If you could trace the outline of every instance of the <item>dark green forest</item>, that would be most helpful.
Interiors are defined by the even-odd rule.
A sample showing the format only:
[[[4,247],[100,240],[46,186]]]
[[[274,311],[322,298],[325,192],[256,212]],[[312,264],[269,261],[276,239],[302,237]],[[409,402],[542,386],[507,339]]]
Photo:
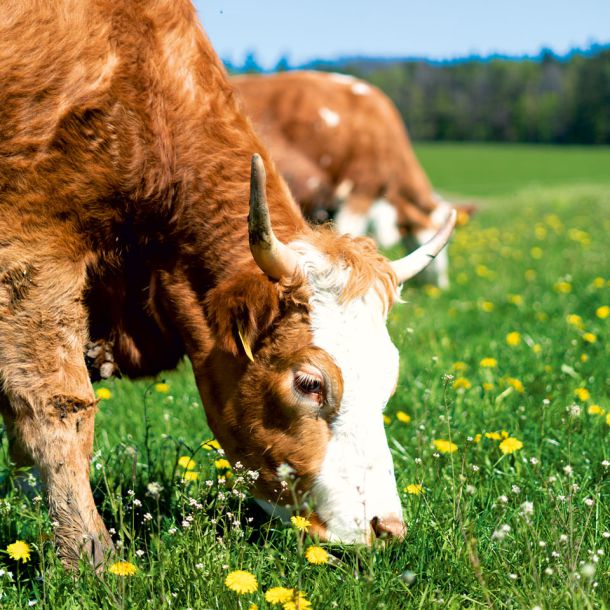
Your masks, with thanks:
[[[443,63],[420,60],[381,59],[359,58],[312,62],[302,68],[344,72],[363,78],[378,86],[390,96],[403,116],[413,140],[476,141],[593,144],[610,144],[610,47],[597,46],[585,51],[575,51],[561,58],[548,51],[543,51],[537,58],[471,58]],[[254,56],[249,54],[242,67],[229,66],[230,70],[241,72],[261,71]],[[281,59],[275,70],[290,69],[288,60]]]

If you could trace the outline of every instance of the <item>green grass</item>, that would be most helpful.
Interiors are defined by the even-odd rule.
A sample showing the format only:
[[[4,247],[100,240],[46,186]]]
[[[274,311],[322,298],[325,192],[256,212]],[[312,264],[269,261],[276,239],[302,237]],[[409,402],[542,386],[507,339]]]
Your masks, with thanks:
[[[473,196],[487,196],[506,195],[527,187],[555,187],[565,185],[597,183],[610,186],[610,147],[544,146],[509,144],[486,144],[416,143],[415,147],[417,155],[434,185],[450,192]]]
[[[21,567],[0,551],[0,570],[12,572],[12,580],[0,575],[0,608],[25,608],[31,599],[46,609],[140,608],[247,609],[252,602],[267,610],[262,592],[279,585],[303,589],[315,609],[430,608],[603,608],[609,605],[610,532],[608,424],[603,416],[587,413],[593,403],[610,412],[608,319],[597,317],[597,308],[610,304],[610,193],[607,186],[591,184],[591,174],[565,176],[572,186],[527,188],[527,162],[516,179],[514,163],[505,169],[513,182],[507,195],[484,199],[481,212],[457,234],[451,246],[452,288],[446,292],[410,287],[402,294],[407,303],[394,306],[389,319],[391,334],[401,353],[400,384],[386,411],[390,419],[387,429],[400,490],[409,484],[423,484],[423,495],[401,494],[409,531],[405,542],[364,548],[326,547],[334,556],[330,565],[310,566],[303,557],[303,542],[294,530],[259,518],[241,492],[243,484],[227,490],[213,463],[220,456],[199,447],[210,436],[188,366],[165,376],[170,392],[158,392],[151,381],[114,380],[104,384],[113,395],[102,403],[97,419],[96,450],[92,474],[97,501],[123,556],[138,566],[137,575],[126,579],[106,573],[99,579],[84,566],[76,581],[56,561],[45,507],[14,489],[4,438],[0,450],[0,549],[19,538],[32,544],[32,561]],[[259,592],[240,598],[224,586],[225,575],[238,568],[253,572],[259,581]],[[468,147],[438,147],[438,163],[458,167],[473,151]],[[523,449],[503,456],[497,440],[474,435],[504,431],[523,442]],[[193,454],[200,480],[183,484],[177,458]],[[450,440],[459,447],[455,453],[438,455],[431,443],[436,439]],[[481,176],[491,176],[484,161],[506,151],[487,147],[489,154],[478,159]],[[436,182],[438,188],[470,194],[456,179]],[[151,481],[164,487],[158,498],[146,491]],[[467,379],[470,388],[456,391],[453,386],[458,376]],[[509,332],[519,332],[521,341],[513,347],[505,341]],[[581,315],[583,329],[567,322],[569,314]],[[482,358],[495,358],[496,368],[480,367]],[[408,425],[395,418],[400,409],[412,418]],[[431,166],[435,148],[429,147],[423,161]],[[591,399],[577,398],[576,389],[587,388]],[[523,394],[509,384],[512,378],[522,382]],[[548,167],[563,152],[549,151]],[[143,505],[135,508],[129,490]],[[501,532],[503,525],[511,527],[503,540]]]

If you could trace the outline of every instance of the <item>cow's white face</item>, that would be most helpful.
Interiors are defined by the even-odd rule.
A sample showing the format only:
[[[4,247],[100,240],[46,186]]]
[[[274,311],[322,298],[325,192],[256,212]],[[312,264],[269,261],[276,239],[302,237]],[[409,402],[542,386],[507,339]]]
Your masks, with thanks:
[[[395,388],[398,374],[398,353],[389,336],[385,316],[397,293],[396,277],[388,261],[378,253],[372,239],[340,236],[323,229],[288,245],[298,262],[294,274],[287,282],[276,282],[255,271],[231,280],[211,291],[206,306],[206,317],[218,343],[201,365],[194,367],[211,426],[229,458],[259,472],[255,494],[269,506],[294,504],[291,488],[278,478],[278,468],[284,463],[293,468],[297,493],[311,511],[312,532],[325,539],[349,543],[370,541],[373,534],[405,535],[391,457],[383,425],[382,411]],[[235,337],[236,319],[243,345]]]
[[[300,266],[311,289],[310,308],[310,327],[313,344],[327,353],[338,367],[343,380],[343,393],[336,417],[329,423],[330,435],[319,471],[313,482],[311,493],[313,508],[324,525],[329,540],[348,542],[365,542],[370,539],[372,523],[382,530],[385,524],[392,524],[392,535],[402,533],[402,512],[397,490],[392,461],[383,424],[382,412],[396,385],[398,374],[399,356],[386,328],[387,304],[382,297],[383,291],[371,287],[362,295],[343,301],[341,297],[350,281],[351,269],[345,264],[332,263],[317,249],[305,243],[296,243],[291,245],[299,254]]]

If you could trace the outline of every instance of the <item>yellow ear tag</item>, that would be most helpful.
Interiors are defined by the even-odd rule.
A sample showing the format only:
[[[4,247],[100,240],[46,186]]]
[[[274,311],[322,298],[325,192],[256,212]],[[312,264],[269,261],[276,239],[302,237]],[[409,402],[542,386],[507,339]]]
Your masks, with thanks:
[[[248,358],[253,362],[254,362],[253,354],[252,353],[251,348],[247,340],[245,339],[243,331],[243,325],[241,321],[238,321],[237,326],[238,330],[238,334],[245,352]]]

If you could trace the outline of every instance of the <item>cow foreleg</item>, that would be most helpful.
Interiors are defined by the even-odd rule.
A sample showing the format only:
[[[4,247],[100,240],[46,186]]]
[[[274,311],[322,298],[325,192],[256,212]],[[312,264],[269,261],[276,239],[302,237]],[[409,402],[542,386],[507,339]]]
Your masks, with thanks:
[[[96,402],[83,355],[87,338],[87,317],[82,298],[86,277],[86,266],[82,262],[58,259],[54,254],[30,254],[38,249],[32,247],[27,250],[0,251],[0,374],[5,398],[1,410],[7,424],[12,457],[18,464],[38,466],[46,490],[60,555],[66,566],[75,567],[81,555],[86,554],[98,567],[111,542],[95,506],[89,482],[89,467],[93,443],[94,418]]]
[[[22,397],[13,397],[12,403],[22,415],[15,418],[13,428],[15,437],[13,445],[19,447],[19,451],[27,454],[38,467],[47,491],[50,516],[54,524],[54,531],[61,558],[67,566],[74,567],[82,555],[88,556],[96,568],[103,562],[105,550],[111,548],[111,541],[95,506],[89,482],[89,467],[93,443],[94,417],[96,409],[96,402],[92,392],[81,396],[58,394],[34,405]]]

